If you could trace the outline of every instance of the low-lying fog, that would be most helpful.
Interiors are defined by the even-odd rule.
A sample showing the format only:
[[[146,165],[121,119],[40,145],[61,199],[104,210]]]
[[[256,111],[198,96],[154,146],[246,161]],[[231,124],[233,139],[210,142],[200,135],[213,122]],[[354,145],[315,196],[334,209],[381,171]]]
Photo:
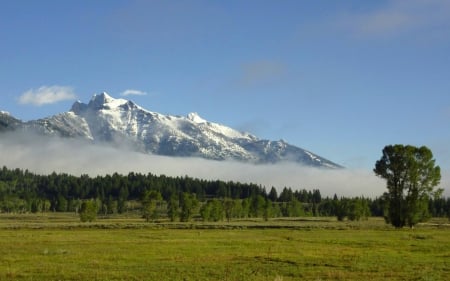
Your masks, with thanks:
[[[380,196],[385,190],[385,181],[375,176],[372,170],[359,170],[351,169],[329,170],[311,168],[292,163],[284,163],[273,165],[257,165],[228,161],[214,161],[197,158],[178,158],[150,155],[134,152],[128,150],[90,144],[75,140],[52,138],[52,139],[28,135],[11,134],[7,135],[1,135],[0,144],[0,166],[15,168],[27,169],[34,173],[48,174],[54,171],[58,173],[67,173],[75,175],[87,174],[92,176],[116,173],[126,174],[130,172],[149,173],[158,175],[163,174],[169,176],[188,176],[202,179],[231,181],[250,182],[263,185],[269,190],[273,186],[280,190],[285,186],[294,189],[320,189],[322,196],[358,196],[373,197]],[[448,171],[442,171],[441,187],[448,186]],[[444,194],[449,197],[449,193],[447,189]]]

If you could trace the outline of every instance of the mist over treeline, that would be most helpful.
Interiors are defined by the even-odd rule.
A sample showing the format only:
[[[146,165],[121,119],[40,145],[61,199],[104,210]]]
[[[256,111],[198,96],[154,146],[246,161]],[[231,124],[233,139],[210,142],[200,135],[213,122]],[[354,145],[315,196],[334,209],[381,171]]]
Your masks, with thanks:
[[[284,162],[273,164],[253,164],[227,160],[223,161],[217,161],[191,157],[173,157],[140,153],[125,145],[113,147],[102,143],[92,143],[75,139],[54,137],[45,137],[34,134],[14,132],[0,135],[0,166],[17,167],[39,174],[64,173],[75,175],[87,175],[92,176],[112,174],[116,173],[125,174],[132,172],[145,174],[149,172],[158,175],[177,177],[188,176],[212,181],[216,180],[242,182],[249,182],[268,187],[274,186],[280,193],[284,187],[290,187],[295,190],[300,189],[320,189],[322,194],[326,196],[332,196],[336,193],[343,196],[361,196],[374,198],[381,195],[384,191],[385,187],[383,180],[375,176],[372,171],[361,169],[318,169],[290,162]]]
[[[345,216],[357,203],[363,216],[383,216],[384,208],[384,200],[382,196],[373,199],[360,197],[340,197],[336,194],[332,197],[322,196],[320,190],[293,190],[289,187],[284,187],[280,193],[273,187],[268,188],[259,184],[216,180],[212,181],[187,177],[170,177],[162,175],[144,174],[131,172],[125,176],[117,173],[109,175],[100,175],[93,177],[87,175],[75,176],[64,173],[53,173],[46,175],[37,174],[21,169],[9,169],[4,166],[0,171],[0,212],[77,212],[82,202],[88,200],[95,200],[99,212],[104,214],[123,213],[136,210],[148,192],[153,191],[161,195],[161,202],[167,205],[172,199],[181,202],[184,195],[189,194],[198,202],[224,202],[228,200],[238,204],[240,208],[247,206],[249,210],[238,216],[245,217],[261,217],[269,204],[272,216],[301,216],[305,215],[314,216]],[[450,212],[450,198],[430,198],[429,207],[430,216],[448,216]]]

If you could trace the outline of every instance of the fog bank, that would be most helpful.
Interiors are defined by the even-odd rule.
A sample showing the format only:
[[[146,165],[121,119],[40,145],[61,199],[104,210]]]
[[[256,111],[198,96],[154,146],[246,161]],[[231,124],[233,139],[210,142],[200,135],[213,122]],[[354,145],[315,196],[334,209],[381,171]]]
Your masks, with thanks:
[[[48,174],[54,171],[58,173],[67,173],[75,175],[87,174],[91,176],[110,174],[116,172],[122,174],[133,172],[172,176],[187,176],[204,179],[213,180],[235,181],[260,184],[269,189],[273,186],[280,190],[284,187],[290,187],[294,189],[320,189],[322,196],[360,196],[373,197],[380,196],[385,190],[385,182],[381,179],[377,178],[371,170],[359,170],[351,169],[329,170],[312,168],[293,163],[282,163],[274,165],[256,165],[230,161],[215,161],[196,158],[177,158],[144,154],[106,146],[95,145],[70,139],[48,138],[17,134],[1,135],[0,144],[0,165],[15,168],[27,169],[32,172],[43,174]],[[448,186],[449,171],[443,171],[441,187]],[[449,196],[448,189],[444,193]]]

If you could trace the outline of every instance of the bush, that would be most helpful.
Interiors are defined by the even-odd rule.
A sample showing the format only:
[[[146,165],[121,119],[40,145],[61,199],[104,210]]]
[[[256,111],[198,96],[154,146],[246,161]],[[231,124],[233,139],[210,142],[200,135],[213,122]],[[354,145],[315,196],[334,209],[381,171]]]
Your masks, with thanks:
[[[97,204],[92,200],[88,200],[82,202],[79,215],[80,215],[80,218],[81,222],[91,222],[96,220],[97,214]]]

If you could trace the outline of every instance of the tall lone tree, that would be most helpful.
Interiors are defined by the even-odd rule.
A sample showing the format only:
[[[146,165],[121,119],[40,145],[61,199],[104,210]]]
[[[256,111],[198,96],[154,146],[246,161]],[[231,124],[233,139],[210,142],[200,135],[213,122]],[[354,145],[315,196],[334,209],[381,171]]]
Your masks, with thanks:
[[[388,212],[385,216],[386,220],[394,226],[400,228],[406,225],[412,227],[419,222],[424,220],[427,216],[428,200],[433,194],[441,192],[441,190],[433,190],[439,183],[441,178],[440,167],[435,165],[435,160],[430,149],[424,146],[420,147],[399,144],[385,146],[383,150],[381,159],[376,162],[374,170],[376,175],[386,180],[388,192],[386,194]]]

